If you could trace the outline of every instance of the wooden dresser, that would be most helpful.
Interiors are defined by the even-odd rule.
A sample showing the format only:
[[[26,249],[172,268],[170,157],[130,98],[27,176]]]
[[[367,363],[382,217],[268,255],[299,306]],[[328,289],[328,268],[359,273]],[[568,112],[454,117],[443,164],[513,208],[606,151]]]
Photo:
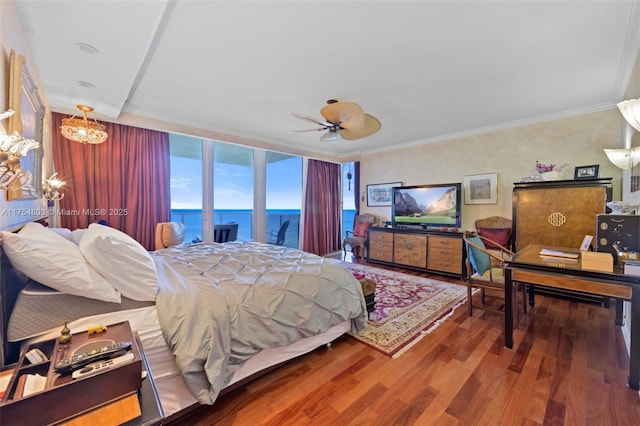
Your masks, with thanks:
[[[420,229],[386,228],[371,227],[368,231],[368,240],[367,261],[382,263],[462,277],[464,273],[464,262],[462,233],[456,232],[433,231]]]

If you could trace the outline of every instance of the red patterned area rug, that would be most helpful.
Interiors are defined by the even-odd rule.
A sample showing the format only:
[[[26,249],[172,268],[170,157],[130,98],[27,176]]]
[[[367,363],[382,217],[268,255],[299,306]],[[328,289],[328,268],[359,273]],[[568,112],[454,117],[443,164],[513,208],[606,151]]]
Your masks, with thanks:
[[[352,336],[363,343],[390,357],[398,357],[421,339],[432,331],[443,321],[454,312],[457,307],[466,301],[466,287],[436,280],[364,265],[345,263],[348,269],[357,274],[363,274],[376,282],[375,301],[375,309],[370,314],[368,327]]]

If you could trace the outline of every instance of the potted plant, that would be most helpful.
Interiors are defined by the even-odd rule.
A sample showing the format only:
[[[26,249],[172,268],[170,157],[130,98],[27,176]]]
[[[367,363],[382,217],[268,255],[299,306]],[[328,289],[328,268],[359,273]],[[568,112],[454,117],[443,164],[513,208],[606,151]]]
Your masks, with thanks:
[[[537,173],[541,176],[543,180],[547,181],[552,180],[560,180],[562,171],[569,165],[565,163],[559,166],[555,164],[544,164],[536,160],[536,164],[534,170]]]

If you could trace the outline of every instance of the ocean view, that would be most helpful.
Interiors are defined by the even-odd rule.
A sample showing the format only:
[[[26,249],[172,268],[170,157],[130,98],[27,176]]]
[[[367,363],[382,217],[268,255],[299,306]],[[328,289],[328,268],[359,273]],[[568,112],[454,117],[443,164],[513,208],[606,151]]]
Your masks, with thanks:
[[[287,220],[291,221],[287,230],[284,246],[298,248],[299,234],[300,210],[291,209],[287,210],[267,210],[267,241],[275,240],[276,235],[282,223]],[[246,210],[214,210],[214,223],[219,224],[233,222],[238,223],[238,240],[252,241],[252,219],[253,211],[248,209]],[[201,209],[171,209],[171,221],[180,222],[184,223],[186,230],[185,237],[185,241],[191,242],[198,238],[202,239],[202,232]],[[353,221],[356,210],[343,210],[343,226],[344,230],[351,230],[353,226]]]

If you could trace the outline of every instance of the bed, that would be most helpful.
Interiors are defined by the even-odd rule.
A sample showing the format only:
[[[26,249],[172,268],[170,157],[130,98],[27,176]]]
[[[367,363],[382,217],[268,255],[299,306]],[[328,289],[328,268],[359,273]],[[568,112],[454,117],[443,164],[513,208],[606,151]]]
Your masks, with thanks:
[[[357,331],[367,326],[366,305],[360,284],[340,262],[286,247],[254,242],[203,243],[142,253],[137,243],[119,231],[99,225],[92,225],[80,235],[63,235],[38,225],[28,224],[17,233],[2,233],[2,345],[3,363],[12,362],[23,343],[57,336],[65,320],[72,331],[82,331],[95,324],[110,324],[127,320],[139,335],[150,367],[165,417],[175,418],[185,411],[204,404],[213,404],[220,395],[280,364],[330,342],[349,331]],[[117,297],[107,288],[91,289],[90,297],[82,292],[87,288],[55,288],[69,283],[68,273],[57,283],[52,277],[69,256],[92,269],[87,275],[104,285],[95,272],[116,290]],[[45,253],[40,260],[34,259],[34,253]]]

